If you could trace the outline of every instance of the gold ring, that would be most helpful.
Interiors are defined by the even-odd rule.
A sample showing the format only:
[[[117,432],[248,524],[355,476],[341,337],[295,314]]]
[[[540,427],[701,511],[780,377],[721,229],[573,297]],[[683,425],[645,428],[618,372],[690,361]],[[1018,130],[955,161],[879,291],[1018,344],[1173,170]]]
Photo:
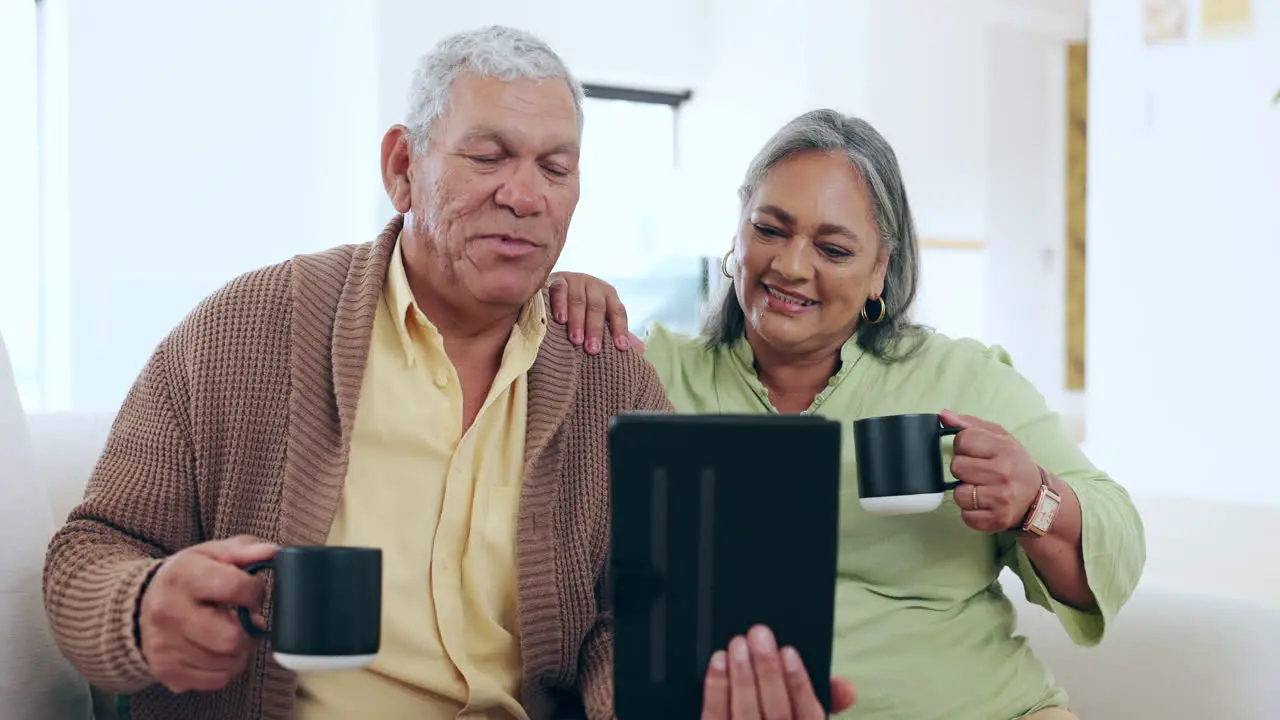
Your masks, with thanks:
[[[978,505],[978,489],[976,485],[971,485],[971,510],[976,510],[980,509]]]

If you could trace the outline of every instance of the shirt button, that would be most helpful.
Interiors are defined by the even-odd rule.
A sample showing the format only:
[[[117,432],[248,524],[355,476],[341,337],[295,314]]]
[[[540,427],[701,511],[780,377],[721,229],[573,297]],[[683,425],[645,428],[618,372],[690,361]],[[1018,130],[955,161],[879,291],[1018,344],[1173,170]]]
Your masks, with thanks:
[[[839,382],[839,378],[837,376],[833,376],[828,379],[827,384],[832,387],[836,386]]]
[[[446,374],[442,372],[436,374],[434,381],[438,388],[444,388],[448,382],[448,378]]]

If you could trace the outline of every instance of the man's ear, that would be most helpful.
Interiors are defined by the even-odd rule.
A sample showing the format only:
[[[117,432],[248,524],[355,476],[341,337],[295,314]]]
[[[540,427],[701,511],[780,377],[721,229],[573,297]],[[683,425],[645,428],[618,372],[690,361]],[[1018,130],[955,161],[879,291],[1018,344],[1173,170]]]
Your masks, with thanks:
[[[381,164],[384,186],[390,201],[396,211],[403,214],[408,213],[411,208],[411,193],[410,170],[413,158],[411,137],[407,128],[402,125],[394,125],[385,133],[381,147]]]

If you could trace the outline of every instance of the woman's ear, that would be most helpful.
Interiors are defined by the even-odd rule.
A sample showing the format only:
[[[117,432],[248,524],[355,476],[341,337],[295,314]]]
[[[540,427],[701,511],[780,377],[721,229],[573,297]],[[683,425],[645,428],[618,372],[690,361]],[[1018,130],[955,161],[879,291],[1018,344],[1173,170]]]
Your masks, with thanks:
[[[879,298],[883,296],[888,267],[891,255],[887,250],[883,250],[878,254],[875,267],[873,268],[872,279],[870,285],[871,292],[869,297],[874,298]]]
[[[722,276],[727,279],[734,279],[740,267],[741,263],[740,259],[737,254],[737,240],[736,236],[731,236],[728,249],[725,254],[721,256],[720,268]]]
[[[381,149],[381,164],[385,190],[391,203],[398,213],[406,214],[410,211],[412,198],[410,175],[412,160],[411,144],[412,140],[407,128],[402,125],[395,125],[388,130],[383,139]]]

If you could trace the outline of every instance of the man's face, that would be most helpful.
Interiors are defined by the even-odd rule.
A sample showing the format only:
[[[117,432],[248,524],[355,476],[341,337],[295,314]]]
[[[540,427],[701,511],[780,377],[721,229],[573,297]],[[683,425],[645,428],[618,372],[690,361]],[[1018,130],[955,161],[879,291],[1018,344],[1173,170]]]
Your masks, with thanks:
[[[464,73],[455,79],[446,112],[431,125],[426,152],[412,154],[408,170],[411,224],[434,287],[457,296],[445,299],[452,304],[475,300],[486,305],[521,306],[543,287],[562,250],[579,194],[580,125],[572,92],[564,79],[518,79],[510,82]]]

